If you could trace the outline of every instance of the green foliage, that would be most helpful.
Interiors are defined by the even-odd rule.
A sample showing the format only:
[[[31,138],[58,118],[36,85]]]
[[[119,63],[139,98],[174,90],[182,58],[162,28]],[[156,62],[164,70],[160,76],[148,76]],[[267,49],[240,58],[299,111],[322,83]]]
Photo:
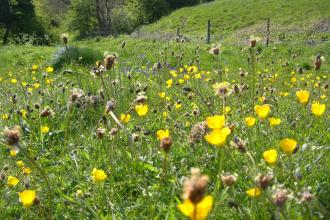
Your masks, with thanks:
[[[190,129],[211,114],[201,98],[193,91],[198,91],[209,103],[210,107],[218,114],[222,113],[221,99],[214,95],[213,82],[219,82],[218,65],[228,68],[228,82],[248,83],[251,75],[247,59],[249,55],[248,46],[230,45],[223,43],[219,60],[208,53],[209,46],[204,43],[186,43],[152,41],[119,37],[74,42],[77,46],[117,52],[118,60],[114,69],[105,73],[103,77],[107,90],[116,101],[115,115],[128,112],[133,116],[123,131],[119,129],[114,136],[108,137],[108,133],[117,125],[110,115],[104,115],[105,106],[93,106],[89,101],[91,96],[84,96],[82,106],[70,104],[72,88],[78,88],[97,96],[97,91],[103,88],[100,77],[93,78],[90,74],[90,67],[79,65],[75,62],[64,66],[78,74],[47,74],[46,78],[54,80],[51,85],[46,83],[44,68],[50,64],[46,63],[55,47],[11,46],[0,48],[1,103],[0,116],[8,114],[9,120],[0,120],[0,130],[20,124],[24,131],[20,145],[28,148],[31,155],[46,173],[51,185],[51,198],[48,197],[46,183],[34,165],[20,151],[15,158],[9,157],[9,148],[4,145],[0,150],[0,167],[8,167],[2,170],[3,175],[17,175],[20,181],[16,187],[6,187],[6,178],[1,181],[0,219],[52,219],[45,215],[51,213],[54,219],[185,219],[176,207],[181,201],[183,178],[189,175],[190,167],[198,167],[211,178],[207,193],[214,197],[214,205],[208,219],[268,219],[277,217],[292,219],[329,218],[329,162],[328,108],[321,119],[311,115],[310,104],[319,97],[318,93],[329,95],[329,91],[304,85],[300,78],[304,77],[306,82],[313,80],[312,70],[295,75],[299,83],[291,89],[290,85],[291,72],[302,62],[312,63],[310,56],[329,49],[329,43],[323,43],[316,46],[276,44],[277,50],[270,50],[264,47],[259,57],[256,70],[267,75],[264,79],[257,77],[263,85],[259,87],[271,108],[271,116],[283,119],[278,127],[271,128],[267,119],[258,121],[255,127],[248,129],[244,123],[244,117],[255,114],[250,108],[251,100],[247,93],[231,94],[226,99],[226,105],[232,107],[226,120],[236,126],[226,145],[220,149],[206,143],[204,139],[192,145],[189,141]],[[178,72],[171,88],[167,88],[165,81],[172,77],[166,66],[152,73],[153,64],[161,60],[177,70],[185,64],[198,65],[201,70],[211,71],[201,79],[193,78],[195,74]],[[163,178],[164,154],[161,150],[156,135],[157,129],[170,129],[173,144],[168,155],[167,178]],[[255,177],[259,174],[273,173],[274,179],[258,198],[249,198],[244,191],[256,185]],[[146,117],[140,119],[131,108],[137,92],[145,88],[148,99],[149,111]],[[39,203],[26,209],[19,203],[17,192],[21,192],[27,184],[37,193]],[[295,138],[299,144],[298,152],[289,156],[285,155],[278,146],[278,140],[286,137]],[[225,172],[238,173],[237,182],[229,189],[219,182],[219,165]],[[290,197],[282,207],[278,208],[273,202],[274,190],[281,186],[289,190]],[[278,149],[278,163],[273,166],[266,165],[262,158],[262,152],[270,147]],[[311,101],[306,107],[297,102],[295,93],[300,87],[311,91]],[[104,170],[108,176],[102,184],[93,183],[90,176],[94,167]],[[241,153],[228,143],[237,136],[246,141],[247,153]],[[315,197],[310,203],[300,203],[301,194],[308,186]],[[32,169],[31,175],[23,175],[16,163],[19,159]],[[47,118],[40,117],[40,112],[48,106],[53,110],[54,114]],[[10,83],[10,79],[17,76],[27,83],[26,87]],[[319,73],[321,77],[329,72],[329,62],[325,61]],[[17,112],[28,105],[31,109],[25,119]],[[106,129],[105,137],[99,140],[95,134],[100,127]],[[128,133],[133,133],[139,136],[136,142],[129,144]],[[187,74],[191,77],[182,86],[176,82]],[[40,135],[40,128],[46,124],[50,129],[49,133]],[[239,76],[239,68],[250,73],[244,79]],[[160,99],[158,93],[164,91],[171,100]],[[24,89],[34,88],[27,96],[27,103],[24,98]],[[13,105],[9,94],[16,94],[17,102]],[[182,105],[181,109],[172,108],[178,100]],[[31,66],[37,63],[38,69],[31,74]],[[289,97],[277,96],[281,92],[289,92]],[[195,116],[193,106],[198,105],[199,111]],[[168,119],[163,118],[162,111],[167,111]],[[176,58],[175,54],[183,54],[182,60]],[[187,87],[193,89],[191,93],[184,92]],[[121,41],[126,41],[126,47],[121,48]],[[40,84],[39,90],[32,87],[36,83]],[[329,80],[321,78],[322,86]],[[270,81],[274,75],[278,76],[275,81]],[[283,64],[280,60],[287,61],[289,66]],[[40,109],[32,108],[37,103]],[[327,99],[319,101],[328,104]],[[298,55],[293,59],[293,52]],[[8,76],[9,70],[14,75]]]
[[[73,64],[90,65],[95,64],[96,60],[101,60],[103,55],[100,51],[86,47],[82,47],[70,46],[68,47],[63,47],[57,50],[53,56],[53,58],[51,64],[55,69],[57,69],[61,68],[66,65]]]
[[[69,28],[69,31],[77,31],[79,36],[80,37],[84,37],[91,36],[94,32],[96,28],[97,24],[97,21],[95,17],[95,12],[96,14],[95,8],[95,4],[94,0],[73,0],[71,4],[72,4],[70,12],[68,28]]]
[[[147,22],[153,22],[157,20],[163,16],[168,14],[170,10],[168,3],[167,4],[166,0],[142,0],[142,2],[146,16]]]
[[[35,35],[40,38],[43,38],[45,34],[45,30],[38,18],[37,18],[32,0],[17,0],[13,1],[7,0],[2,0],[0,7],[0,24],[4,27],[5,31],[3,35],[3,43],[7,43],[10,36],[11,35],[16,38],[20,38],[21,34]]]

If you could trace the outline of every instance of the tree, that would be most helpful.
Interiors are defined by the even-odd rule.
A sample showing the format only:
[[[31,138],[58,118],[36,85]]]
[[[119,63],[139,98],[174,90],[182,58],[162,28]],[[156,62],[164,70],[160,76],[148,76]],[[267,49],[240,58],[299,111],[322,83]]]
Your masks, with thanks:
[[[0,9],[0,24],[5,29],[2,41],[3,41],[3,45],[7,43],[11,32],[15,34],[24,33],[30,34],[35,33],[38,35],[42,35],[45,31],[38,21],[35,13],[34,6],[32,0],[1,0]]]
[[[4,27],[5,31],[4,30],[3,40],[3,44],[7,43],[9,34],[10,32],[11,19],[10,12],[10,5],[9,0],[2,0],[2,2],[0,5],[0,25]]]
[[[167,0],[141,0],[143,5],[146,16],[146,20],[151,23],[157,20],[170,12],[170,9],[168,3],[165,1]]]

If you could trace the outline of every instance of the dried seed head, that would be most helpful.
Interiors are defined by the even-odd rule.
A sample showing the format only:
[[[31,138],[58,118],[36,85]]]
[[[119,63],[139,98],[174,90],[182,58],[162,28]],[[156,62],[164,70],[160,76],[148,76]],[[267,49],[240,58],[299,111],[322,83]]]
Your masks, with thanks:
[[[165,137],[161,139],[160,146],[166,153],[168,153],[172,144],[172,141],[170,137]]]
[[[122,50],[126,45],[126,41],[123,41],[121,45]]]
[[[108,101],[106,105],[106,112],[107,114],[115,109],[115,102],[113,101]]]
[[[273,196],[273,200],[274,204],[280,207],[284,205],[288,198],[288,195],[287,190],[283,189],[278,189]]]
[[[118,132],[118,128],[112,128],[109,133],[109,134],[111,137],[115,136]]]
[[[224,174],[221,176],[221,180],[222,182],[225,187],[229,187],[233,185],[237,180],[238,175],[237,174],[233,174],[228,173]]]
[[[230,145],[238,150],[242,153],[245,153],[246,151],[246,143],[239,137],[236,136],[232,139],[234,140],[230,142]]]
[[[202,175],[199,169],[197,168],[192,168],[191,171],[191,177],[185,180],[184,185],[184,189],[183,199],[188,199],[194,204],[198,204],[203,198],[206,191],[208,180],[209,182],[209,177],[206,175]]]
[[[62,40],[65,45],[67,45],[68,41],[68,34],[67,33],[63,33],[62,36]]]
[[[301,198],[301,202],[310,202],[312,199],[313,201],[314,195],[312,194],[308,191],[304,191],[302,194]]]
[[[135,142],[136,142],[140,139],[139,134],[135,133],[133,133],[131,139],[132,137],[132,141]]]
[[[261,174],[257,176],[256,180],[261,188],[264,189],[266,189],[270,183],[273,179],[274,178],[273,175],[261,175]]]
[[[96,76],[102,76],[106,69],[105,68],[99,61],[97,64],[97,67],[93,67],[93,68],[90,72],[91,75],[95,77]]]
[[[18,146],[21,136],[21,128],[19,126],[15,126],[15,127],[10,129],[6,128],[5,127],[4,134],[5,140],[8,145],[13,146]]]
[[[136,103],[141,104],[145,104],[147,102],[148,98],[145,94],[145,92],[139,92],[137,95],[136,99],[135,100]]]
[[[206,123],[205,121],[195,124],[192,128],[189,137],[190,143],[195,143],[200,141],[203,140],[204,135],[207,133],[207,128]]]
[[[102,139],[104,136],[106,132],[106,129],[102,128],[98,128],[96,134],[96,135],[98,139]]]
[[[70,100],[72,103],[75,102],[79,103],[84,97],[84,92],[80,89],[72,89],[71,91]]]
[[[217,95],[221,97],[230,95],[231,94],[231,90],[230,85],[228,82],[224,82],[220,83],[217,83],[213,85],[214,90],[216,94]]]
[[[319,54],[317,55],[316,55],[314,64],[315,66],[315,70],[319,70],[321,67],[322,62],[325,60],[324,57]]]
[[[50,107],[46,107],[45,109],[41,111],[40,116],[43,117],[47,117],[52,115],[52,109],[51,111]]]
[[[105,68],[109,70],[110,69],[113,67],[117,58],[117,55],[115,54],[111,55],[107,55],[104,60],[104,62]]]
[[[158,62],[154,64],[153,67],[155,70],[163,68],[162,67],[162,66],[161,62]]]
[[[221,45],[213,45],[213,47],[209,50],[209,54],[210,53],[214,55],[219,55],[220,53],[220,49]]]

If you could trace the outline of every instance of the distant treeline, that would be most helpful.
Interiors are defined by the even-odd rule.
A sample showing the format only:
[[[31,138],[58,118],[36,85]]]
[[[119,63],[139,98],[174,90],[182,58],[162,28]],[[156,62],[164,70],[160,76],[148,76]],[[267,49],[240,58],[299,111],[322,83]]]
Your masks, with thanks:
[[[153,22],[168,14],[174,10],[182,7],[191,6],[214,0],[0,0],[0,33],[4,44],[10,41],[16,43],[48,44],[56,40],[61,32],[67,32],[74,33],[76,37],[80,38],[91,37],[100,35],[105,36],[126,33],[131,33],[136,27]]]

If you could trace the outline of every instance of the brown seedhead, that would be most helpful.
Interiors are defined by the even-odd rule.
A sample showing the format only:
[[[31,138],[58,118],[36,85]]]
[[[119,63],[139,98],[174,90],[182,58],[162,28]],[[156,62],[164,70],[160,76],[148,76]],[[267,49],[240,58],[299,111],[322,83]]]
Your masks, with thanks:
[[[10,129],[6,128],[4,131],[4,135],[6,143],[11,146],[18,146],[21,138],[21,128],[18,126],[14,126],[16,127]]]

